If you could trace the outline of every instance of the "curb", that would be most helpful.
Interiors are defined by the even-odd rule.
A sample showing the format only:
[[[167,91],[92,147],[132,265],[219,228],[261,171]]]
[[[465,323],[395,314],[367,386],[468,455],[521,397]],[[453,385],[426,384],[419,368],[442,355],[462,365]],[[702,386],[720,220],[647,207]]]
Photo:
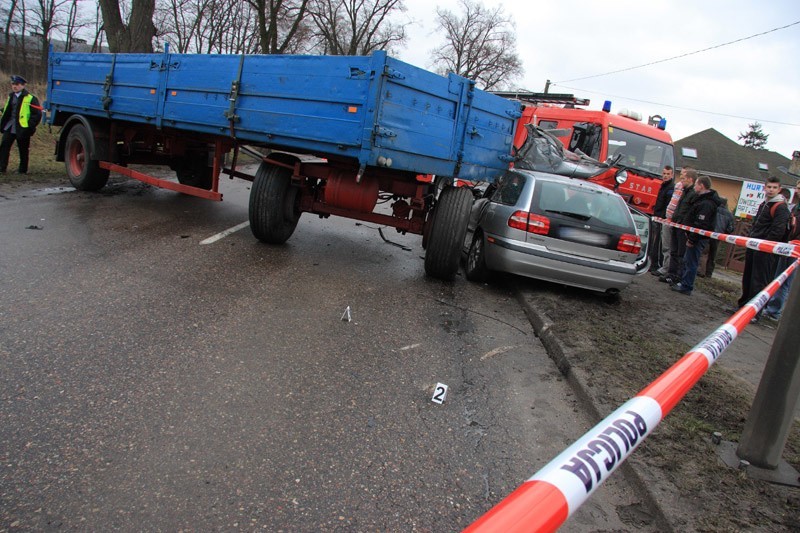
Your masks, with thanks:
[[[532,302],[534,298],[524,291],[515,289],[515,295],[534,329],[535,334],[546,349],[548,355],[573,389],[578,399],[586,411],[598,421],[603,419],[605,415],[600,413],[587,385],[587,374],[570,363],[570,352],[552,330],[554,324],[550,318],[536,307]],[[645,481],[645,477],[637,469],[634,463],[625,460],[618,468],[632,486],[637,494],[653,513],[654,519],[654,525],[662,531],[672,532],[676,530],[659,504],[658,499]]]

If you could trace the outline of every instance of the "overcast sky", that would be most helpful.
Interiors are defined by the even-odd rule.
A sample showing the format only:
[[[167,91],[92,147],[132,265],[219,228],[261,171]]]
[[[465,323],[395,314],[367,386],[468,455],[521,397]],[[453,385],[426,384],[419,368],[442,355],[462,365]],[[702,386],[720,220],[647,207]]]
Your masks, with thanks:
[[[517,50],[526,71],[518,86],[527,90],[543,91],[547,79],[552,80],[551,92],[568,92],[591,99],[590,107],[599,109],[606,98],[613,102],[613,113],[624,107],[642,112],[643,117],[658,114],[667,118],[667,130],[677,140],[711,127],[733,140],[757,119],[768,136],[767,148],[790,158],[794,150],[800,150],[800,24],[700,53],[633,70],[586,79],[578,79],[650,63],[734,41],[800,21],[800,1],[796,0],[693,0],[571,0],[483,0],[485,6],[501,5],[516,22]],[[437,33],[436,7],[458,11],[458,0],[404,0],[411,20],[409,46],[395,55],[402,60],[429,69],[430,50],[442,40]]]

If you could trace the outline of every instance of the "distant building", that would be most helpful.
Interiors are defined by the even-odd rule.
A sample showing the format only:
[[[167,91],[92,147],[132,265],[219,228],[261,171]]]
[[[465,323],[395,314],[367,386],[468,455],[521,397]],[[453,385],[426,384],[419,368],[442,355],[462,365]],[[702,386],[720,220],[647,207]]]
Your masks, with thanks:
[[[783,185],[791,192],[800,177],[800,151],[795,151],[792,160],[776,152],[764,149],[755,149],[741,145],[710,128],[674,142],[677,170],[688,165],[698,170],[699,174],[711,177],[713,188],[728,201],[728,207],[735,212],[742,192],[744,182],[764,183],[769,176],[777,176]],[[744,261],[745,249],[722,243],[716,262],[730,269],[740,272],[744,270]],[[751,190],[742,197],[743,211],[752,213],[760,202],[759,198]],[[749,231],[751,214],[738,220],[734,233],[741,235],[747,235]]]
[[[688,165],[711,178],[713,188],[717,190],[721,196],[727,198],[729,207],[734,208],[737,204],[743,182],[748,181],[764,183],[769,176],[779,177],[784,185],[791,190],[799,178],[791,174],[792,160],[774,151],[746,147],[728,138],[714,129],[710,128],[674,142],[677,169]]]

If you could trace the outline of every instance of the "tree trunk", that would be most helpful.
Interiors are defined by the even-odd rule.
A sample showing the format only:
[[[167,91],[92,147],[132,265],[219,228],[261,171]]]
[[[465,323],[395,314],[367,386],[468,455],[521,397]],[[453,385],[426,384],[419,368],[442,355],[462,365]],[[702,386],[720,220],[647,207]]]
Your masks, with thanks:
[[[152,40],[156,34],[156,30],[153,20],[153,16],[155,8],[155,0],[133,0],[130,19],[127,25],[123,22],[118,0],[98,0],[102,12],[105,31],[109,45],[109,49],[112,53],[135,52],[141,52],[148,53],[153,51]]]

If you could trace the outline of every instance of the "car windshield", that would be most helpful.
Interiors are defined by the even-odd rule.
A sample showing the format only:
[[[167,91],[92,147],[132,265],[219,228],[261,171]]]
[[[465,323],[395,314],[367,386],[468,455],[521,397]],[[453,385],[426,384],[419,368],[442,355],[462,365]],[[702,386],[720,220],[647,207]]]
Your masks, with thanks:
[[[620,154],[619,165],[637,170],[641,170],[648,173],[660,175],[661,170],[667,165],[674,166],[674,156],[672,146],[666,143],[642,135],[636,134],[616,127],[608,126],[608,157],[613,158]]]
[[[534,196],[534,202],[539,209],[533,209],[540,213],[554,213],[572,217],[586,221],[591,219],[602,222],[607,225],[626,228],[629,224],[629,219],[627,207],[621,197],[601,191],[557,182],[543,181],[536,183],[540,193]]]

